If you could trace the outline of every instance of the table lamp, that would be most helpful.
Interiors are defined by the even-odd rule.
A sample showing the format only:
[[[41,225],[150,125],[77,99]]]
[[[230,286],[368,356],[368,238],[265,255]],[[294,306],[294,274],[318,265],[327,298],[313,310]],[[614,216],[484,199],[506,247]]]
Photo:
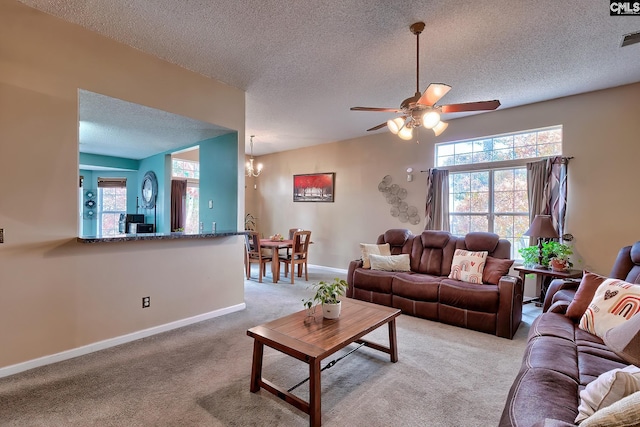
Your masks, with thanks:
[[[558,238],[559,236],[553,225],[553,223],[550,215],[536,215],[529,228],[523,235],[538,238],[538,264],[535,268],[542,268],[542,239]]]

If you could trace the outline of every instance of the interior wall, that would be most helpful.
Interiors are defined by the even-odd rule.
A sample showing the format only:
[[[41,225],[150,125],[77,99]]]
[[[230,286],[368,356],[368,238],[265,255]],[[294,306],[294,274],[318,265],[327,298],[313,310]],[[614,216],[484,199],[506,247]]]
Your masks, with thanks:
[[[284,233],[293,226],[311,229],[313,244],[310,249],[310,263],[346,269],[350,260],[360,258],[358,242],[375,242],[378,235],[390,228],[409,228],[414,234],[423,231],[426,182],[424,171],[434,166],[434,143],[459,140],[563,124],[563,155],[573,157],[569,165],[569,195],[566,223],[566,231],[574,235],[575,265],[597,273],[608,274],[619,249],[640,240],[640,226],[635,213],[640,210],[640,201],[632,196],[635,183],[632,177],[640,154],[640,121],[636,119],[640,113],[640,83],[626,86],[569,97],[452,120],[447,130],[437,139],[430,131],[420,130],[417,141],[405,142],[385,130],[359,138],[263,156],[258,159],[264,164],[264,172],[257,180],[258,188],[252,195],[247,188],[247,198],[254,197],[260,222],[260,231],[265,235]],[[336,171],[335,203],[304,203],[292,201],[292,174]],[[420,224],[413,226],[391,216],[388,205],[377,187],[384,175],[390,175],[395,183],[408,190],[407,203],[418,207],[421,217]],[[414,169],[414,181],[406,182],[407,167]],[[372,113],[372,124],[381,122],[385,118]]]
[[[0,1],[0,155],[3,160],[0,177],[0,228],[4,229],[4,243],[0,244],[0,368],[17,364],[243,303],[243,239],[239,236],[203,240],[149,241],[103,244],[81,244],[76,241],[78,225],[78,89],[84,89],[222,126],[237,131],[239,141],[244,141],[245,100],[243,92],[166,62],[30,8],[14,0]],[[244,176],[238,175],[237,226],[243,225],[244,197]],[[237,144],[238,171],[243,169],[244,144]],[[141,298],[151,296],[151,308],[141,309]]]

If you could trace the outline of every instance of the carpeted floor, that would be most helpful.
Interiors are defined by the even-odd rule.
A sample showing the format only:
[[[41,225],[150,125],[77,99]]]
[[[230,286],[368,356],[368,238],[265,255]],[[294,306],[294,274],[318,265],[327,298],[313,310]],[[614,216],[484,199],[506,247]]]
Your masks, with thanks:
[[[271,283],[269,276],[261,285],[255,280],[245,282],[246,310],[84,356],[0,379],[0,426],[308,426],[308,416],[267,392],[249,393],[249,380],[253,341],[245,334],[248,328],[302,309],[301,300],[311,294],[310,283],[335,277],[335,273],[311,268],[309,281]],[[497,425],[510,386],[520,366],[529,324],[523,323],[512,340],[403,315],[397,320],[399,361],[391,364],[387,355],[363,347],[322,373],[322,418],[324,426],[486,426]],[[308,377],[306,364],[265,347],[263,376],[288,389]],[[367,337],[382,343],[388,342],[387,329],[382,327]],[[306,399],[309,387],[307,382],[295,390],[295,394]]]

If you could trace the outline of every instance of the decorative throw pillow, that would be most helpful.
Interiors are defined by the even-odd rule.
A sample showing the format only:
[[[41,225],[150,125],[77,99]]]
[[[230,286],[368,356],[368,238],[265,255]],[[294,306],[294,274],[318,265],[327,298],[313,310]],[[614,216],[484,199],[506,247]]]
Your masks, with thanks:
[[[514,260],[506,259],[495,258],[487,255],[486,261],[482,275],[482,282],[497,285],[501,277],[507,275],[510,269],[514,262]]]
[[[395,271],[410,271],[410,258],[409,254],[393,255],[386,256],[382,255],[370,254],[369,257],[371,268],[372,270]]]
[[[584,271],[583,277],[574,297],[567,309],[565,315],[570,318],[575,322],[579,322],[592,300],[598,288],[607,278],[587,271]]]
[[[387,243],[382,245],[372,244],[368,244],[360,243],[363,264],[363,268],[370,268],[370,264],[369,257],[370,254],[385,255],[391,255],[390,249],[390,245]]]
[[[487,251],[478,251],[476,252],[459,249],[455,250],[449,278],[472,283],[482,284],[484,266],[488,253]]]
[[[636,427],[640,426],[640,391],[629,395],[605,408],[599,410],[583,421],[580,425],[582,427]]]
[[[597,290],[590,304],[580,320],[579,327],[584,330],[603,338],[605,333],[610,329],[628,320],[640,311],[640,285],[635,285],[622,280],[609,278],[603,281]]]
[[[640,391],[640,368],[632,365],[623,368],[618,368],[603,373],[596,379],[588,384],[580,393],[581,402],[578,408],[578,415],[575,420],[576,424],[586,419],[601,409],[607,407],[625,397],[633,393]]]

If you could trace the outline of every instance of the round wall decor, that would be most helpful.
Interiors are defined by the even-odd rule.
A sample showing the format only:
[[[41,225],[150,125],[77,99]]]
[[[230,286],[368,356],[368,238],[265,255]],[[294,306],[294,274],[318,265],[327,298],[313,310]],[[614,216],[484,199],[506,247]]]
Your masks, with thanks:
[[[142,182],[141,191],[142,207],[145,208],[150,209],[155,207],[157,195],[158,187],[157,179],[155,173],[152,171],[148,171],[144,176]]]

